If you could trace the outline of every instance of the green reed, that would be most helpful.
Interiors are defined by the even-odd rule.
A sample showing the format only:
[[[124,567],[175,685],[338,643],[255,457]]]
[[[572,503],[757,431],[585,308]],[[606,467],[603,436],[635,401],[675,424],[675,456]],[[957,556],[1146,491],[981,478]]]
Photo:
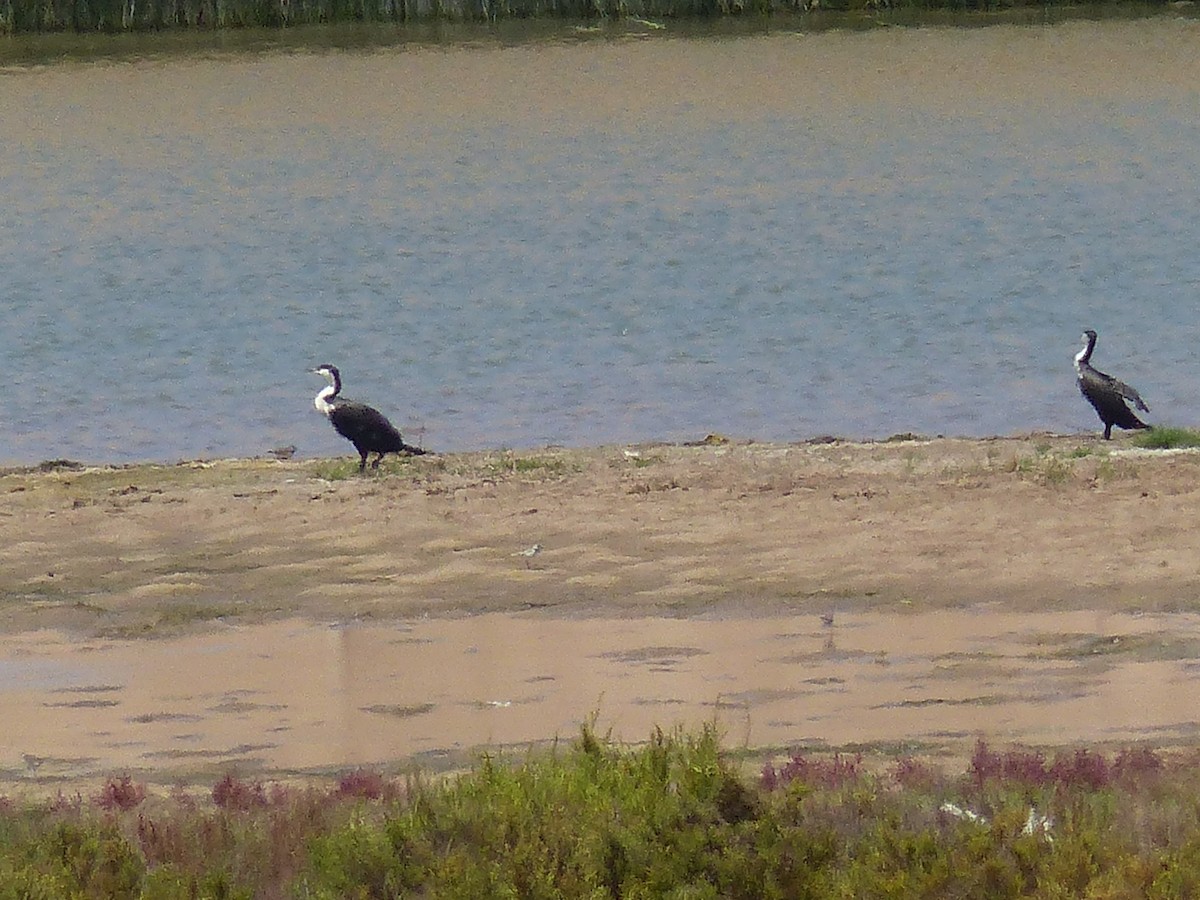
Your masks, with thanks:
[[[858,16],[860,24],[909,11],[932,11],[1001,13],[1025,10],[1044,15],[1048,4],[1029,0],[791,0],[0,0],[0,34],[158,32],[174,29],[204,30],[348,23],[493,22],[501,20],[557,19],[592,21],[622,21],[654,29],[674,20],[794,13],[805,14],[816,28],[848,24],[832,16]],[[1166,3],[1116,3],[1117,15],[1151,13]]]

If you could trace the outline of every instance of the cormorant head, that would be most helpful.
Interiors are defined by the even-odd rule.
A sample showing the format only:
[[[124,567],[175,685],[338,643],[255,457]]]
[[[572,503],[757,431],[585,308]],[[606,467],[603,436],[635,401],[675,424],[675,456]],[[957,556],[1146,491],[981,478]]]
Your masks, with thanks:
[[[323,375],[331,384],[337,386],[340,382],[340,373],[336,366],[329,364],[322,364],[312,370],[313,373]]]

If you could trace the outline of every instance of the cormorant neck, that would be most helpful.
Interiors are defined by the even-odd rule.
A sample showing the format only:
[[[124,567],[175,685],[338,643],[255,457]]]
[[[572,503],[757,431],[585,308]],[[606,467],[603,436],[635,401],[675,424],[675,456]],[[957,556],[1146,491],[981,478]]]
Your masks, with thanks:
[[[314,405],[317,410],[326,415],[330,414],[334,408],[333,404],[330,401],[337,396],[340,390],[340,385],[335,382],[321,390],[314,399]]]
[[[1086,340],[1085,346],[1074,356],[1075,364],[1077,369],[1084,365],[1089,363],[1095,345],[1096,339],[1089,336]]]

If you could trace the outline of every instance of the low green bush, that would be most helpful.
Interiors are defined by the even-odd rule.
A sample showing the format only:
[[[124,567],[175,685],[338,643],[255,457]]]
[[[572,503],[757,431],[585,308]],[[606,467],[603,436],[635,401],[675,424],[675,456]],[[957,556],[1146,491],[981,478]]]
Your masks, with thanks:
[[[644,746],[623,748],[586,729],[573,745],[517,758],[486,756],[469,772],[437,779],[417,774],[399,781],[359,769],[328,789],[272,786],[227,775],[214,786],[210,804],[182,795],[155,799],[125,775],[91,798],[58,798],[47,805],[0,803],[0,898],[137,897],[159,900],[192,897],[376,898],[401,896],[567,898],[1102,897],[1174,898],[1200,895],[1200,773],[1193,754],[1163,755],[1143,746],[1111,755],[1077,747],[1051,755],[1023,748],[995,750],[980,742],[962,774],[948,775],[914,758],[869,766],[858,756],[795,754],[750,778],[721,750],[716,730],[655,732]]]

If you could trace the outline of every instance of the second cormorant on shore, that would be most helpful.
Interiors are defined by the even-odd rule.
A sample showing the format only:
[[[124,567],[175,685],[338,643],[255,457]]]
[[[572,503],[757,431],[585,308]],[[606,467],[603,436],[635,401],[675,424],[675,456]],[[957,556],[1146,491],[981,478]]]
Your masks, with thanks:
[[[1111,431],[1114,425],[1123,429],[1148,429],[1152,427],[1141,421],[1125,401],[1131,401],[1139,411],[1149,412],[1148,407],[1135,389],[1111,376],[1097,370],[1089,364],[1097,339],[1096,331],[1088,329],[1083,334],[1084,348],[1074,357],[1079,388],[1082,394],[1093,406],[1105,427],[1103,439],[1111,439]]]
[[[426,450],[404,443],[400,433],[381,412],[367,405],[340,397],[341,385],[340,373],[337,367],[329,364],[322,364],[312,371],[327,378],[330,384],[316,395],[314,402],[316,409],[326,415],[337,432],[353,443],[360,456],[359,472],[365,471],[368,453],[377,453],[371,468],[377,468],[384,454],[390,452],[417,455],[425,454]]]

